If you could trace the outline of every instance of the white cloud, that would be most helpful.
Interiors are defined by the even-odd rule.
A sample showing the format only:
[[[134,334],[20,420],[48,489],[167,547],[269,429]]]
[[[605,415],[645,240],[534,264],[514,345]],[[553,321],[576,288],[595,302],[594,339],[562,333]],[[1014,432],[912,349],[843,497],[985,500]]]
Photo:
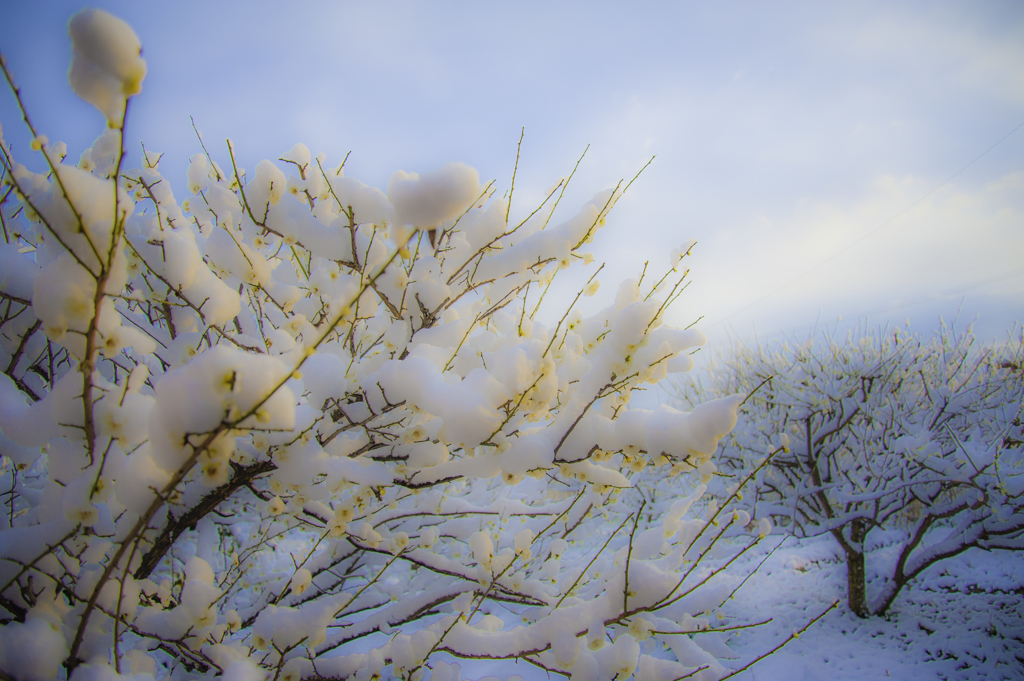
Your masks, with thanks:
[[[1018,106],[1024,103],[1024,27],[1009,14],[1003,17],[988,15],[983,12],[948,11],[940,6],[925,7],[916,6],[912,8],[895,7],[854,24],[833,24],[820,32],[820,44],[844,54],[851,60],[884,65],[892,71],[914,76],[920,93],[949,92],[951,86],[961,92]]]
[[[1024,172],[1016,171],[976,188],[949,183],[920,201],[931,187],[922,178],[879,176],[868,186],[857,201],[803,201],[784,215],[765,215],[735,229],[721,232],[705,245],[705,256],[718,265],[696,278],[693,301],[712,312],[705,327],[730,325],[741,328],[754,321],[769,329],[794,324],[794,314],[803,314],[802,322],[811,323],[819,309],[827,319],[839,313],[852,316],[898,310],[912,304],[979,294],[1024,300],[1024,209]]]

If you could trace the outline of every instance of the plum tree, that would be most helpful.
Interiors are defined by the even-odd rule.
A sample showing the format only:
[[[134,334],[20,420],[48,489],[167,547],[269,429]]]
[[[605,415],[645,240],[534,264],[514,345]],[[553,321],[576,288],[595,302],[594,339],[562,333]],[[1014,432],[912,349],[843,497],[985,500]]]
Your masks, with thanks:
[[[220,164],[205,147],[188,165],[186,200],[178,201],[153,152],[130,168],[124,150],[125,117],[146,76],[138,39],[129,25],[101,11],[87,9],[71,18],[72,88],[106,115],[108,127],[75,165],[24,116],[46,168],[31,172],[4,142],[0,258],[0,427],[6,488],[0,532],[0,673],[22,681],[68,676],[75,681],[135,675],[231,679],[458,678],[457,658],[516,659],[571,678],[722,678],[722,645],[710,618],[740,584],[708,556],[714,542],[736,534],[740,553],[754,544],[765,523],[700,501],[719,439],[735,425],[738,399],[726,396],[686,411],[629,409],[631,391],[692,367],[687,351],[705,341],[700,331],[668,328],[661,320],[681,291],[690,243],[673,254],[661,281],[627,280],[606,308],[586,318],[575,309],[579,297],[596,293],[598,267],[565,311],[551,316],[544,296],[561,270],[591,263],[584,250],[629,184],[599,193],[571,218],[551,220],[570,174],[522,221],[510,221],[510,205],[463,163],[422,174],[395,172],[386,192],[363,184],[301,144],[245,173],[228,139]],[[641,645],[648,639],[664,641],[671,655]]]
[[[736,351],[722,359],[697,390],[682,384],[678,396],[685,404],[697,395],[746,393],[742,422],[723,445],[723,468],[733,472],[747,470],[775,443],[785,446],[764,469],[746,498],[749,508],[771,515],[798,537],[830,533],[841,547],[847,561],[849,607],[860,616],[885,614],[903,586],[931,565],[972,547],[1019,550],[1024,547],[1024,478],[1021,423],[1024,394],[1024,344],[1020,335],[1001,346],[978,348],[970,331],[960,333],[944,325],[931,341],[895,328],[890,334],[862,327],[842,341],[833,337]],[[871,536],[894,547],[891,560],[878,558],[879,591],[870,599],[867,590],[866,544]]]

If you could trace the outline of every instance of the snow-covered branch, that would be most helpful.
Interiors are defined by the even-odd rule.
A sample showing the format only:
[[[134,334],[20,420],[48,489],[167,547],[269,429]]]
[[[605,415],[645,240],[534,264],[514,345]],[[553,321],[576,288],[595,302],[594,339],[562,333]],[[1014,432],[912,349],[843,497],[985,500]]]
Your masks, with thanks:
[[[513,208],[463,163],[422,174],[396,171],[385,193],[348,176],[302,144],[246,174],[228,140],[221,169],[213,146],[192,157],[186,178],[188,197],[180,201],[151,151],[133,168],[124,150],[125,118],[147,72],[133,29],[101,10],[84,10],[71,19],[73,89],[105,114],[109,126],[73,166],[64,147],[31,129],[44,172],[30,171],[1,140],[4,185],[0,258],[0,450],[11,481],[0,519],[0,671],[21,681],[68,676],[72,681],[144,674],[162,678],[367,678],[384,673],[407,680],[453,668],[454,658],[522,658],[553,673],[610,678],[720,678],[724,646],[687,638],[743,584],[726,568],[769,530],[768,520],[701,501],[719,441],[735,426],[739,397],[725,396],[682,411],[629,409],[631,393],[693,366],[688,351],[704,343],[701,332],[664,326],[664,312],[681,291],[692,242],[672,255],[656,285],[625,281],[605,309],[584,317],[575,302],[598,291],[597,267],[568,308],[556,311],[544,294],[560,269],[588,267],[593,257],[584,251],[626,189],[600,191],[575,214],[558,222],[544,206],[568,180],[559,181],[540,205],[512,227]],[[676,660],[661,659],[640,645],[650,637],[664,640]],[[718,541],[737,534],[748,537],[728,551]]]

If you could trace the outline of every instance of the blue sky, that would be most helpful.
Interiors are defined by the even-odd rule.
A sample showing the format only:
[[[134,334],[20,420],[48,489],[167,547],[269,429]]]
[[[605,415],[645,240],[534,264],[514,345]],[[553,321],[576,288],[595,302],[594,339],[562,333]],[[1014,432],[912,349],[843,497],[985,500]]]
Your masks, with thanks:
[[[1017,2],[721,2],[717,3],[131,2],[117,0],[95,4],[129,22],[140,36],[149,71],[128,126],[130,160],[137,164],[138,141],[167,154],[161,165],[183,199],[186,161],[200,150],[188,118],[193,116],[212,154],[226,166],[224,137],[232,137],[244,167],[281,155],[300,140],[335,163],[351,150],[346,173],[383,188],[394,170],[429,171],[451,161],[464,161],[507,188],[522,126],[526,126],[512,212],[526,215],[557,178],[567,175],[587,145],[591,146],[561,206],[578,206],[597,191],[633,176],[654,153],[658,156],[617,207],[593,251],[607,263],[602,294],[612,294],[617,281],[638,274],[646,259],[661,271],[672,247],[696,237],[691,284],[672,321],[683,326],[704,314],[700,326],[713,340],[805,334],[814,324],[864,319],[933,328],[940,315],[977,319],[981,336],[996,337],[1020,320],[1024,305],[1024,127],[1008,134],[1024,122],[1024,4]],[[53,140],[64,140],[75,159],[103,129],[101,114],[76,98],[67,85],[70,46],[65,24],[80,3],[2,1],[0,44],[39,129]],[[20,160],[28,159],[27,141],[9,92],[0,97],[0,121]]]

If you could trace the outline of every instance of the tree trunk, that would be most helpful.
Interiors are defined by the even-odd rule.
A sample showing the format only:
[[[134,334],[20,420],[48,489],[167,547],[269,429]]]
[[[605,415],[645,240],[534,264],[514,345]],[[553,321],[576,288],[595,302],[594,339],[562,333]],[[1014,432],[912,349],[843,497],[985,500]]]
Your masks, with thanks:
[[[864,550],[865,526],[864,520],[859,518],[852,521],[851,529],[851,541],[845,546],[848,575],[848,603],[851,610],[859,617],[864,618],[870,616],[866,595],[866,579]]]

